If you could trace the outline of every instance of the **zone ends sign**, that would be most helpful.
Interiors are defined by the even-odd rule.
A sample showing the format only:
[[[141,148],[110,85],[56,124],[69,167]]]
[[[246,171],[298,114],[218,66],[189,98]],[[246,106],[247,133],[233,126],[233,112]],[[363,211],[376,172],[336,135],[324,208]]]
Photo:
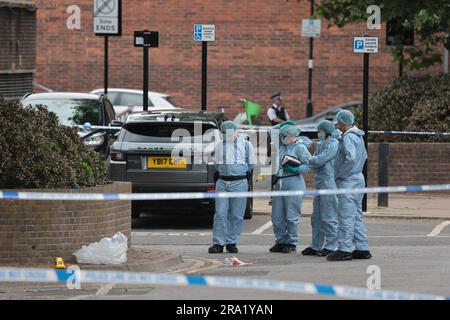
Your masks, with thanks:
[[[93,30],[96,35],[106,35],[117,36],[121,35],[121,0],[93,0]]]

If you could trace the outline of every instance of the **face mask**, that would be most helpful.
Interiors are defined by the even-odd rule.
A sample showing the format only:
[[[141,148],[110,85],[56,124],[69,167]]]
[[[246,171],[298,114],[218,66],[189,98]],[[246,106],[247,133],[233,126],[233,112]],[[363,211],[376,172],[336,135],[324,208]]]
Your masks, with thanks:
[[[288,145],[292,144],[291,140],[290,142],[286,137],[281,139],[281,143],[284,145]]]
[[[318,137],[320,141],[324,141],[326,138],[326,134],[322,132],[319,132],[318,135]]]
[[[231,133],[223,133],[222,136],[223,140],[226,141],[234,141],[236,136],[235,134]]]

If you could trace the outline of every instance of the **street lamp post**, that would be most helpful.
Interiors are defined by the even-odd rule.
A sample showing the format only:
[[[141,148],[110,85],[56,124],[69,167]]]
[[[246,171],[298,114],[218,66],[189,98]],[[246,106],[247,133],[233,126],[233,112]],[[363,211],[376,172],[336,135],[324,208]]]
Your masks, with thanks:
[[[314,38],[312,37],[311,36],[309,41],[310,47],[309,57],[308,68],[308,97],[307,101],[306,116],[310,118],[313,114],[312,92],[312,86],[313,64],[313,56]],[[313,16],[314,12],[314,0],[310,0],[311,8],[311,17]]]

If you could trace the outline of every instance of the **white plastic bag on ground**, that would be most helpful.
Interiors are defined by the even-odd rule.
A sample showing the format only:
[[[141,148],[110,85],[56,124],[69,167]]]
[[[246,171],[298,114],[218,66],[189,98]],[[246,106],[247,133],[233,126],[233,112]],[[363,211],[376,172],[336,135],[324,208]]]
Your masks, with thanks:
[[[127,255],[126,255],[128,247],[127,244],[127,237],[119,231],[112,237],[106,237],[97,242],[82,246],[83,247],[72,254],[76,257],[77,263],[94,264],[121,264],[127,262]]]

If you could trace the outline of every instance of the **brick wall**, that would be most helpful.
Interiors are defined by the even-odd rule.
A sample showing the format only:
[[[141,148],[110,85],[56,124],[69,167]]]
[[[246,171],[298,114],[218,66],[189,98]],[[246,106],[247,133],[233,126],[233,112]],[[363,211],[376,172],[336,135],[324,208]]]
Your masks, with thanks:
[[[106,236],[111,236],[120,231],[125,234],[130,242],[131,236],[131,206],[130,201],[90,201],[86,202],[74,201],[34,201],[12,200],[0,200],[0,263],[4,264],[27,263],[51,263],[55,257],[61,257],[70,262],[74,262],[73,252],[82,246],[97,241]],[[110,193],[131,193],[131,183],[117,182],[113,184],[79,190],[51,190],[57,192],[87,192]],[[47,190],[32,190],[36,191],[49,191]]]
[[[446,184],[450,183],[450,143],[389,143],[389,155],[388,159],[389,165],[389,186],[395,186],[433,184]],[[369,187],[374,187],[378,186],[378,153],[379,143],[369,143],[368,182]],[[313,178],[314,174],[313,172],[306,175],[307,188],[313,188]],[[314,144],[311,149],[312,153],[314,150]]]
[[[445,184],[450,183],[450,143],[389,143],[389,185],[396,186],[403,185],[440,184]],[[378,178],[378,143],[369,144],[369,153],[370,157],[369,166],[369,186],[377,186]]]
[[[245,97],[268,107],[270,95],[279,91],[283,93],[285,104],[293,118],[300,118],[305,115],[307,91],[307,66],[309,47],[309,40],[300,36],[301,19],[309,17],[309,0],[254,0],[250,1],[232,0],[181,0],[149,1],[127,0],[123,4],[122,37],[110,37],[110,87],[142,88],[142,50],[133,47],[133,31],[144,29],[160,31],[160,48],[150,50],[150,90],[170,93],[182,106],[200,109],[201,44],[193,42],[193,23],[216,23],[216,42],[208,45],[208,109],[216,111],[225,106],[226,115],[233,118],[242,107],[238,99]],[[92,30],[92,0],[37,0],[38,14],[37,37],[37,82],[58,91],[89,91],[103,86],[103,37],[94,37]],[[323,20],[321,38],[315,41],[315,67],[313,81],[313,99],[315,111],[323,110],[333,105],[353,100],[361,100],[363,56],[352,53],[353,36],[360,35],[366,30],[365,24],[352,25],[341,29],[335,28],[327,29]],[[398,74],[398,65],[392,61],[389,48],[385,46],[385,26],[380,30],[372,30],[366,34],[380,36],[381,54],[371,55],[370,91],[382,88]],[[75,4],[81,8],[81,30],[67,30],[67,7]],[[437,73],[443,68],[438,66],[426,72]]]

